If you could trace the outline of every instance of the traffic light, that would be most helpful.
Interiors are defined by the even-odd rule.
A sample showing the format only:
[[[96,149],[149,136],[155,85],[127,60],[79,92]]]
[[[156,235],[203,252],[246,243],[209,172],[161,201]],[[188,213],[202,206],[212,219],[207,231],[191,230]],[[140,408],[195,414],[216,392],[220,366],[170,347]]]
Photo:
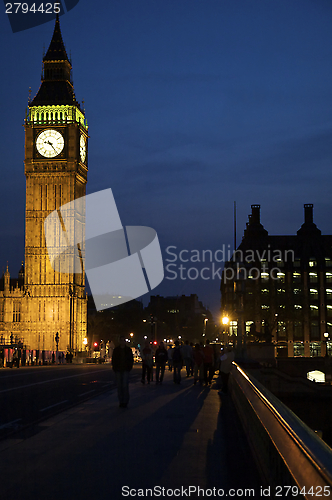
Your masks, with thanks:
[[[99,351],[99,343],[95,341],[93,344],[93,347],[94,351]]]

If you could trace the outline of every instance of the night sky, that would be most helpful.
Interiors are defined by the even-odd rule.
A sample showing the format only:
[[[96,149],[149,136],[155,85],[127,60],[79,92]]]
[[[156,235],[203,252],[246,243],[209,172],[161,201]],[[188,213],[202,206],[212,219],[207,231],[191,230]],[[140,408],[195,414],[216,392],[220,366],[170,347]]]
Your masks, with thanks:
[[[108,2],[81,0],[77,6],[60,18],[61,30],[68,54],[72,57],[75,94],[78,101],[84,100],[89,129],[89,170],[87,192],[91,193],[108,187],[112,188],[123,225],[140,225],[153,227],[158,234],[164,258],[175,259],[165,252],[170,245],[177,256],[182,249],[195,250],[233,248],[233,202],[237,203],[237,243],[241,241],[251,204],[261,204],[261,221],[270,234],[295,234],[303,222],[303,203],[314,203],[314,221],[324,234],[332,234],[331,214],[332,210],[332,3],[328,0],[115,0]],[[24,119],[30,86],[33,98],[39,89],[44,46],[46,52],[52,36],[54,21],[13,34],[3,5],[0,17],[1,75],[1,103],[0,266],[3,271],[8,260],[11,275],[16,276],[24,256],[25,181],[24,171]],[[166,279],[175,275],[165,270],[165,280],[150,293],[164,295],[196,294],[217,316],[220,300],[219,279]],[[183,267],[211,267],[212,263],[182,262]],[[143,296],[146,305],[149,297]]]

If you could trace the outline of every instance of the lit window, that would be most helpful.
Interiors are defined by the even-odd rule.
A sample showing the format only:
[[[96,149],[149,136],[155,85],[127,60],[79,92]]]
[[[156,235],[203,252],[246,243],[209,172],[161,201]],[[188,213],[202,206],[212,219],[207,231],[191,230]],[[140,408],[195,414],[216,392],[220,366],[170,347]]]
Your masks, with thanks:
[[[325,381],[325,373],[321,371],[317,370],[313,370],[315,371],[308,372],[307,375],[307,379],[313,382],[320,383],[324,383]]]
[[[293,294],[300,294],[301,293],[301,289],[297,288],[294,288],[293,292],[295,293]]]
[[[310,288],[310,294],[313,295],[318,295],[318,290],[316,289]]]
[[[310,260],[309,263],[309,267],[313,267],[317,266],[317,261],[315,260]]]
[[[278,272],[277,275],[278,280],[283,283],[285,282],[285,273],[281,272]]]
[[[295,307],[294,308],[297,310],[303,309],[302,308],[302,306],[297,304],[293,306]]]
[[[328,283],[332,283],[332,273],[328,272],[326,274],[326,282]]]
[[[268,310],[269,309],[269,305],[264,305],[262,304],[261,308],[265,310]]]
[[[302,282],[301,281],[301,274],[297,272],[294,272],[293,275],[293,282],[296,283]]]
[[[312,282],[316,282],[318,281],[318,277],[317,273],[310,272],[309,275],[309,281]]]
[[[329,258],[325,258],[325,266],[328,267],[332,267],[332,260]]]
[[[326,294],[328,295],[332,295],[332,289],[326,289]]]
[[[326,306],[328,310],[329,308],[331,310],[332,309],[332,305],[328,305]]]
[[[318,306],[312,305],[310,305],[311,315],[314,316],[318,316],[319,310],[318,311]]]

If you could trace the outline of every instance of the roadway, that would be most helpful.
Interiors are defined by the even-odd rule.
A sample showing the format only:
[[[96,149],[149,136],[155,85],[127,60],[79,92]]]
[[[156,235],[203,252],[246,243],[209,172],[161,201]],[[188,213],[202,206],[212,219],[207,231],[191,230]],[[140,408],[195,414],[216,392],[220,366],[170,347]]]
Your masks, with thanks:
[[[4,369],[0,370],[0,440],[12,433],[17,431],[26,432],[26,428],[70,407],[74,406],[89,398],[93,397],[114,387],[114,375],[110,364],[102,365],[79,365],[66,364],[57,365]],[[134,379],[139,376],[137,368],[133,373]]]
[[[197,495],[197,488],[204,489],[205,496],[237,498],[243,497],[260,498],[261,481],[232,401],[229,395],[218,396],[216,382],[210,387],[194,386],[192,377],[182,379],[181,385],[173,384],[172,373],[166,371],[163,385],[142,385],[140,381],[140,366],[134,368],[130,382],[130,401],[127,409],[119,408],[114,384],[104,388],[105,392],[39,422],[31,433],[18,432],[0,442],[0,453],[1,497],[7,499],[72,500],[78,498],[82,500],[115,500],[140,496],[144,498],[152,497],[189,496],[189,487],[196,488],[196,495],[191,488],[190,498],[201,498],[203,494]],[[63,380],[77,383],[79,391],[91,390],[87,375],[90,369],[95,381],[105,375],[104,384],[110,375],[109,367],[69,367]],[[38,385],[47,387],[56,386],[55,381]],[[64,400],[70,397],[60,392],[56,395]],[[40,404],[49,405],[53,400],[44,401]],[[55,375],[56,368],[48,373]]]

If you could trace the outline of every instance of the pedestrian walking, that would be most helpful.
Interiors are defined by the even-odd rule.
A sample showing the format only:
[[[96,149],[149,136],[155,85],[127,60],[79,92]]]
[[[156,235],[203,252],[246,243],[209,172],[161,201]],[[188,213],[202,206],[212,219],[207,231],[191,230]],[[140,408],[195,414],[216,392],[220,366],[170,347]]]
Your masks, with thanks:
[[[170,346],[167,351],[168,357],[168,363],[169,371],[172,371],[173,365],[172,358],[172,354],[173,350],[172,346]]]
[[[13,353],[12,362],[12,367],[17,366],[15,367],[19,368],[19,355],[18,350],[19,349],[15,348]]]
[[[143,348],[141,353],[142,363],[142,376],[141,381],[144,385],[145,383],[145,376],[148,384],[150,384],[152,370],[153,362],[153,350],[148,340],[147,341],[146,339],[144,348]]]
[[[213,377],[214,369],[213,371],[214,359],[214,352],[209,340],[210,339],[206,339],[206,345],[205,345],[203,350],[204,354],[204,379],[205,385],[211,384],[212,379]]]
[[[233,363],[235,357],[234,352],[231,348],[228,348],[225,352],[221,354],[220,359],[219,375],[221,383],[221,391],[218,392],[218,394],[226,394],[228,391],[228,382],[230,373],[232,366],[232,361]]]
[[[183,359],[186,370],[187,377],[191,376],[190,375],[193,357],[192,348],[189,344],[189,342],[187,339],[184,344],[181,348]]]
[[[164,375],[166,362],[168,361],[168,356],[167,351],[163,342],[160,342],[158,349],[157,349],[155,354],[156,372],[156,384],[162,384]]]
[[[196,386],[196,384],[198,380],[201,385],[203,384],[204,376],[204,354],[202,349],[199,343],[196,343],[194,348],[193,351],[194,373],[194,383]]]
[[[132,351],[130,347],[126,345],[126,341],[124,336],[120,336],[120,345],[114,348],[112,359],[112,366],[115,373],[116,380],[117,386],[119,403],[119,407],[123,408],[127,407],[129,400],[129,374],[132,369],[133,365],[133,356]]]
[[[192,356],[190,371],[190,375],[193,376],[194,372],[194,361]],[[193,354],[194,346],[193,342],[190,342],[190,345],[192,349],[192,352]]]
[[[179,341],[175,341],[175,345],[173,349],[172,350],[172,363],[174,371],[173,374],[173,379],[174,383],[180,384],[181,382],[181,371],[183,363],[183,359],[180,346]]]

